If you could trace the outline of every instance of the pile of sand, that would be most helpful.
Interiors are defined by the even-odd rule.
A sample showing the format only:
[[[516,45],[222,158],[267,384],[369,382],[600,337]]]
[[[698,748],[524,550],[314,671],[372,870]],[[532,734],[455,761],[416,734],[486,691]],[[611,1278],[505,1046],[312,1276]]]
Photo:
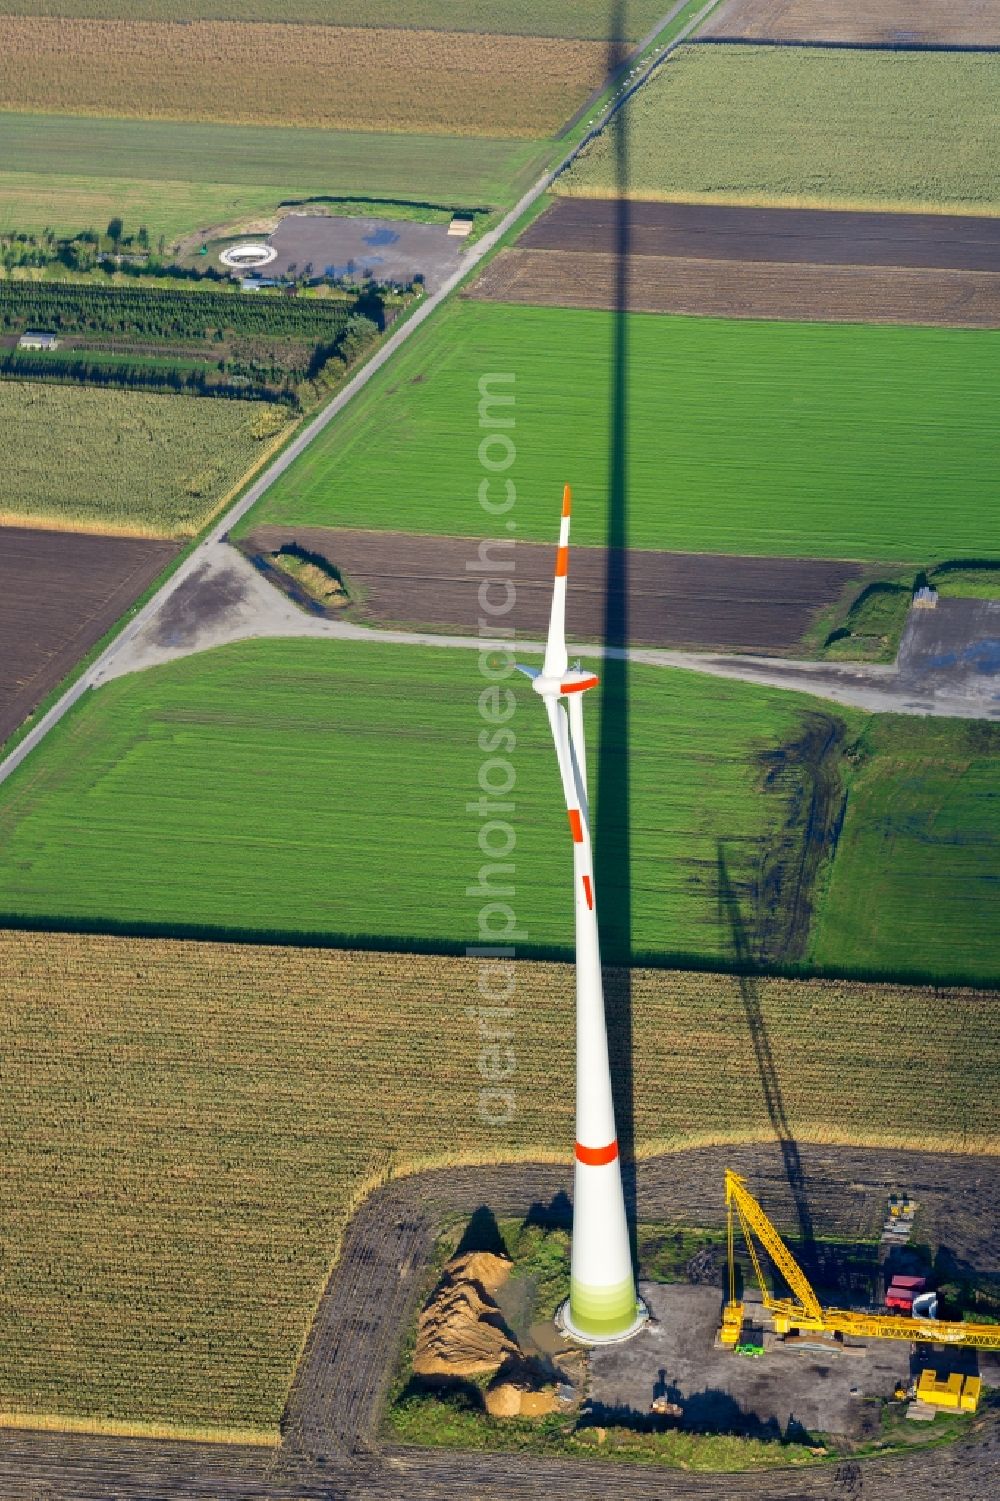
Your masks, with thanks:
[[[486,1410],[494,1417],[540,1417],[554,1410],[556,1403],[555,1386],[534,1362],[514,1358],[506,1363],[485,1393]]]
[[[416,1344],[412,1365],[414,1374],[422,1376],[468,1376],[494,1372],[507,1360],[520,1354],[519,1346],[508,1330],[493,1296],[510,1274],[511,1264],[507,1258],[487,1252],[472,1252],[452,1260],[444,1268],[441,1281],[419,1317]]]

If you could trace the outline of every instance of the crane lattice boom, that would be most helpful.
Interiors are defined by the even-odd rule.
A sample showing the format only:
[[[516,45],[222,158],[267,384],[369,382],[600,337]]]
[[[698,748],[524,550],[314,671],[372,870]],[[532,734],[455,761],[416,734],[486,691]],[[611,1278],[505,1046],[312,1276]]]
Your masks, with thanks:
[[[739,1221],[762,1295],[764,1306],[772,1313],[776,1333],[785,1334],[794,1329],[848,1335],[861,1338],[889,1338],[988,1349],[1000,1349],[1000,1326],[862,1312],[822,1307],[810,1283],[757,1200],[747,1191],[746,1180],[730,1170],[725,1172],[728,1219],[729,1301],[724,1312],[720,1337],[723,1343],[735,1345],[739,1341],[743,1318],[743,1304],[735,1297],[734,1212]],[[769,1292],[756,1246],[758,1240],[768,1253],[795,1297],[778,1299]]]

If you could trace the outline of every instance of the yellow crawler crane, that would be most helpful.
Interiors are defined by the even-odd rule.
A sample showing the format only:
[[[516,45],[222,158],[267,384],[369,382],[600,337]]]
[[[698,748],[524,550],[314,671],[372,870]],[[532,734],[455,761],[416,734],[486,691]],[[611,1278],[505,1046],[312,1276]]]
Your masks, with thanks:
[[[746,1180],[730,1170],[726,1174],[729,1286],[729,1300],[724,1310],[720,1338],[723,1344],[736,1345],[740,1339],[745,1307],[736,1297],[734,1218],[738,1218],[766,1308],[772,1313],[775,1332],[784,1335],[793,1330],[840,1334],[861,1338],[885,1338],[987,1349],[1000,1349],[1000,1326],[900,1316],[888,1313],[866,1313],[822,1307],[807,1278],[756,1199],[747,1191]],[[794,1296],[778,1299],[769,1293],[755,1242],[760,1241]]]

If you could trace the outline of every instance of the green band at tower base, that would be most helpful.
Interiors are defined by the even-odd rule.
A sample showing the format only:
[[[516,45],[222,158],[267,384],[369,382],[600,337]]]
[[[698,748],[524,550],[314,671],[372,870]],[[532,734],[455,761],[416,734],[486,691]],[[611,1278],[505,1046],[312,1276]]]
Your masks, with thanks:
[[[604,1337],[627,1332],[636,1321],[637,1301],[634,1280],[630,1277],[619,1284],[609,1287],[593,1287],[571,1280],[570,1301],[570,1318],[573,1326],[580,1334]]]

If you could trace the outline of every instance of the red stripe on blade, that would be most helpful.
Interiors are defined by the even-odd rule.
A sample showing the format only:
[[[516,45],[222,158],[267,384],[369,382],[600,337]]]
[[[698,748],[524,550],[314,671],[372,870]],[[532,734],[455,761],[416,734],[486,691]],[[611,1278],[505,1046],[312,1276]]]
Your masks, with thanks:
[[[571,512],[571,487],[567,484],[564,486],[562,508],[562,517],[570,516]]]
[[[564,694],[585,691],[598,686],[599,680],[595,674],[584,679],[567,683],[560,683],[560,692]]]
[[[593,899],[592,886],[590,878],[587,874],[583,874],[582,878],[585,895],[587,903],[589,909],[593,910]]]
[[[575,1153],[577,1160],[586,1165],[595,1166],[607,1165],[615,1160],[618,1156],[618,1144],[616,1139],[607,1146],[599,1148],[592,1148],[586,1147],[577,1142],[575,1146]]]
[[[568,809],[568,817],[574,842],[583,842],[583,833],[581,815],[578,809]]]
[[[557,555],[555,571],[555,577],[565,577],[568,573],[568,547],[560,547],[557,551]]]

